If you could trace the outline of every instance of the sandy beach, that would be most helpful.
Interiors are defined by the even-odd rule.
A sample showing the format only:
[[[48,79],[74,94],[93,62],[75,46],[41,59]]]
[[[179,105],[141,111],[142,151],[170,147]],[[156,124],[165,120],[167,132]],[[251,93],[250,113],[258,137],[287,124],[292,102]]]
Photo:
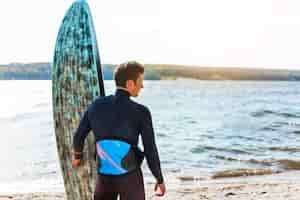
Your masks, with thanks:
[[[252,200],[250,199],[261,200],[269,199],[276,200],[296,200],[300,199],[300,173],[296,171],[292,172],[288,172],[274,175],[270,175],[251,177],[247,177],[231,178],[201,181],[188,179],[180,180],[177,182],[167,183],[167,194],[161,198],[155,196],[153,192],[154,183],[146,182],[146,195],[149,200],[161,199],[168,200],[197,200],[201,199],[205,200],[212,199],[210,200],[219,199],[228,199],[233,200],[237,199],[244,200]],[[65,196],[63,192],[52,193],[42,192],[38,192],[36,193],[0,195],[0,200],[7,200],[11,199],[16,200],[66,200]]]

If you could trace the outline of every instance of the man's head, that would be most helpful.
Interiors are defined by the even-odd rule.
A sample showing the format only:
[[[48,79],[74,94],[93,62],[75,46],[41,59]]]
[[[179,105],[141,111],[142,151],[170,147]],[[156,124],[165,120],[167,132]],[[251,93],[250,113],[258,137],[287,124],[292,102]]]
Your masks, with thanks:
[[[143,88],[144,70],[144,66],[141,64],[135,61],[131,61],[129,62],[123,63],[117,66],[115,70],[114,77],[116,84],[117,87],[120,87],[125,89],[129,92],[131,96],[136,97],[139,93],[141,88]]]

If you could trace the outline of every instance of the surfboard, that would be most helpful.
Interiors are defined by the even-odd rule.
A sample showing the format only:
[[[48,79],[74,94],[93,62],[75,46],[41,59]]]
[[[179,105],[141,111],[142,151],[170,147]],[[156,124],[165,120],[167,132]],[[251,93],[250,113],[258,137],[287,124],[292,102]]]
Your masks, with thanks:
[[[73,169],[71,164],[73,135],[79,124],[81,118],[88,105],[98,96],[104,96],[104,88],[103,79],[97,41],[90,8],[85,0],[77,0],[71,6],[66,13],[64,17],[57,36],[52,69],[52,91],[53,113],[57,148],[66,194],[68,200],[75,200],[84,199],[89,200],[93,198],[97,173],[97,167],[95,141],[93,134],[89,134],[85,142],[82,164],[79,168]]]

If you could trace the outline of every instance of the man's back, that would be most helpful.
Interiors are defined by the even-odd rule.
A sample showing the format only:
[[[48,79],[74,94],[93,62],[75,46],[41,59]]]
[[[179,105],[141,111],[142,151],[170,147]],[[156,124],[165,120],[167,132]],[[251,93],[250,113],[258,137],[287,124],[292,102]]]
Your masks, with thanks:
[[[150,169],[157,180],[158,183],[162,183],[163,180],[157,148],[155,142],[155,138],[152,123],[151,113],[146,107],[131,100],[128,92],[120,89],[118,89],[115,95],[113,95],[96,99],[87,109],[74,136],[74,148],[76,152],[81,152],[83,148],[83,142],[89,131],[92,130],[95,136],[96,142],[103,139],[112,138],[118,138],[127,142],[133,145],[138,145],[139,134],[141,134],[143,143],[145,156]]]
[[[125,140],[132,144],[137,145],[141,126],[143,117],[145,117],[146,107],[133,101],[129,98],[129,94],[123,90],[117,90],[116,94],[105,97],[98,98],[88,109],[88,118],[90,122],[91,129],[93,130],[96,140],[113,137],[114,138],[120,138]]]

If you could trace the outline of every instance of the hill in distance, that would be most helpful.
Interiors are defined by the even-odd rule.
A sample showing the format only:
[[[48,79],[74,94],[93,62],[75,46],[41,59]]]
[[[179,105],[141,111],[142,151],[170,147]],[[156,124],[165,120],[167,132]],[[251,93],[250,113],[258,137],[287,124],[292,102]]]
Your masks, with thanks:
[[[240,68],[228,67],[224,68],[220,67],[211,67],[191,66],[167,64],[145,64],[145,80],[162,80],[166,79],[173,80],[179,78],[188,78],[202,80],[254,80],[267,81],[271,80],[282,81],[300,81],[300,70],[288,70],[244,68]],[[0,80],[51,80],[51,63],[43,62],[37,63],[13,63],[5,65],[0,65]],[[113,73],[115,65],[109,64],[103,64],[102,69],[105,80],[113,80]]]

